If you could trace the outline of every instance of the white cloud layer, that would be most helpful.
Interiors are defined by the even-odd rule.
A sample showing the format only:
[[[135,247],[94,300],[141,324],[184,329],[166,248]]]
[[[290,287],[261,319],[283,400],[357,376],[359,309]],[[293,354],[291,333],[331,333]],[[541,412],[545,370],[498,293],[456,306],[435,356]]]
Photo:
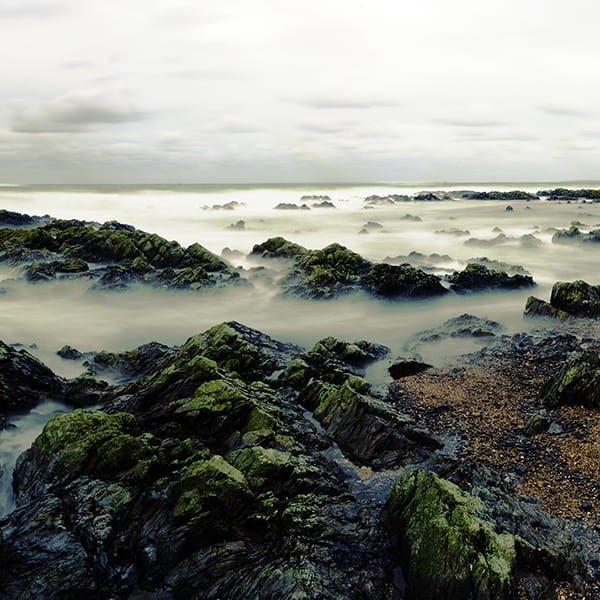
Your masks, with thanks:
[[[522,180],[598,178],[600,82],[596,76],[600,45],[596,30],[600,6],[594,1],[549,2],[540,0],[475,0],[396,2],[390,0],[356,1],[226,0],[208,8],[191,0],[106,2],[101,0],[2,0],[0,14],[4,26],[0,49],[4,57],[0,100],[0,181],[193,181]]]

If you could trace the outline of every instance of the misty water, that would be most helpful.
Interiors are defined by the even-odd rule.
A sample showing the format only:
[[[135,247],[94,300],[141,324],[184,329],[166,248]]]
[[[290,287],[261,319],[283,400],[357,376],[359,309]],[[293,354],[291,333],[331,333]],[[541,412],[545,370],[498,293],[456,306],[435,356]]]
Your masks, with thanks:
[[[542,201],[512,201],[513,211],[506,211],[507,201],[476,201],[410,202],[365,210],[362,200],[372,194],[413,194],[424,188],[374,186],[299,188],[292,186],[269,187],[181,186],[168,190],[165,186],[29,187],[0,187],[0,208],[31,214],[98,221],[116,220],[188,245],[196,241],[219,255],[225,246],[247,255],[254,245],[278,234],[309,248],[319,248],[337,241],[374,262],[416,251],[426,254],[437,253],[451,257],[439,269],[462,269],[470,258],[483,256],[526,268],[538,283],[537,289],[455,295],[420,301],[384,301],[357,294],[329,301],[312,301],[280,297],[275,277],[242,272],[254,285],[187,293],[141,286],[125,291],[89,291],[89,281],[60,281],[32,284],[16,279],[17,269],[0,266],[0,313],[4,342],[37,346],[30,350],[58,374],[72,378],[83,371],[82,363],[60,359],[55,351],[67,343],[85,352],[94,350],[123,351],[153,340],[172,345],[181,344],[189,337],[225,320],[236,320],[283,340],[306,346],[329,334],[346,339],[365,339],[390,346],[390,358],[406,353],[405,344],[414,333],[466,312],[501,322],[509,333],[547,325],[522,318],[526,297],[532,294],[547,300],[554,281],[579,279],[598,284],[598,248],[594,245],[560,245],[551,243],[551,227],[566,228],[574,221],[583,222],[582,231],[600,225],[600,204],[567,204]],[[30,444],[51,412],[37,410],[0,434],[0,450],[4,473],[10,472],[18,454]],[[440,367],[459,354],[479,348],[484,341],[452,340],[418,349],[425,360]],[[273,210],[278,203],[300,203],[302,194],[328,194],[337,208],[290,211]],[[554,184],[509,184],[501,186],[474,184],[457,186],[461,189],[492,190],[520,189],[530,191],[552,188]],[[467,238],[492,239],[496,226],[515,241],[485,248],[465,246]],[[369,378],[377,383],[386,380],[386,360],[370,369]],[[533,233],[543,244],[530,248],[519,243],[521,235]],[[203,209],[234,201],[241,205],[233,211]],[[359,234],[369,220],[384,226],[368,234]],[[470,231],[465,237],[437,232],[454,228]],[[241,257],[232,263],[247,269],[258,265]],[[243,231],[225,229],[240,219],[246,223]],[[407,214],[422,219],[418,222],[403,219]]]
[[[32,409],[29,413],[15,416],[10,419],[5,429],[0,431],[0,462],[2,473],[0,480],[0,516],[7,514],[14,508],[14,500],[12,482],[12,474],[18,457],[30,447],[49,419],[56,415],[70,410],[70,408],[58,402],[45,402]]]

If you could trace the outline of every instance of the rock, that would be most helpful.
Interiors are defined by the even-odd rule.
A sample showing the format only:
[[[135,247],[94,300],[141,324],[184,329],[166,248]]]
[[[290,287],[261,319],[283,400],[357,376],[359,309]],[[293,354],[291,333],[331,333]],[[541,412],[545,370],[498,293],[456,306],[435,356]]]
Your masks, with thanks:
[[[464,246],[483,247],[491,247],[508,243],[513,242],[514,238],[506,236],[504,233],[499,233],[495,238],[489,239],[470,238],[464,242]]]
[[[234,260],[244,259],[245,257],[244,253],[238,250],[232,249],[225,247],[221,252],[221,257],[229,262],[236,261]]]
[[[365,198],[364,202],[365,206],[369,207],[380,206],[388,206],[393,205],[399,202],[410,202],[412,201],[410,197],[406,195],[392,194],[386,196],[372,195]]]
[[[581,242],[588,243],[600,243],[600,229],[591,230],[587,233],[581,232],[579,228],[575,226],[571,226],[568,230],[559,230],[554,233],[552,237],[552,243],[558,243]]]
[[[544,242],[532,234],[524,234],[520,239],[520,245],[527,247],[538,247],[544,244],[542,243]]]
[[[57,355],[64,359],[73,360],[78,360],[82,358],[83,354],[78,350],[69,345],[66,345],[57,351]]]
[[[241,220],[239,220],[236,222],[231,224],[225,228],[226,230],[241,231],[245,230],[245,221]]]
[[[28,229],[0,229],[0,259],[12,262],[35,259],[35,263],[29,264],[24,271],[25,277],[34,281],[54,278],[58,275],[71,277],[84,277],[96,280],[95,287],[105,287],[111,289],[121,289],[136,283],[146,283],[170,287],[187,287],[195,289],[228,283],[241,284],[239,273],[224,261],[198,244],[183,248],[176,242],[170,242],[157,235],[137,230],[131,226],[113,222],[102,225],[74,221],[54,220],[46,224]],[[100,266],[89,269],[88,262]]]
[[[301,203],[312,202],[322,202],[331,201],[331,198],[327,195],[303,195],[300,199]]]
[[[376,296],[390,298],[435,296],[446,293],[446,289],[441,285],[439,278],[407,265],[373,264],[340,244],[332,244],[321,250],[311,250],[297,257],[293,271],[282,281],[284,293],[303,297],[326,299],[361,289]]]
[[[514,210],[512,206],[511,205],[507,205],[505,209],[505,211],[512,211]]]
[[[409,214],[408,213],[398,218],[400,219],[398,220],[406,221],[417,222],[421,222],[422,218],[418,216]]]
[[[500,323],[487,319],[464,313],[464,314],[447,320],[440,326],[419,332],[410,338],[408,344],[408,348],[413,350],[423,343],[437,342],[443,339],[461,337],[486,338],[492,338],[500,334],[505,329]]]
[[[524,315],[528,317],[546,317],[564,320],[571,318],[571,314],[556,308],[547,302],[532,296],[529,296],[526,303]]]
[[[237,201],[232,201],[222,204],[215,204],[211,206],[207,206],[201,207],[205,210],[221,210],[232,211],[244,204]]]
[[[309,384],[301,393],[300,400],[305,407],[313,412],[314,416],[347,454],[360,464],[371,464],[375,462],[387,467],[396,466],[419,453],[421,448],[438,449],[443,446],[440,442],[416,426],[410,418],[395,410],[388,404],[368,394],[371,386],[363,379],[351,375],[342,385],[329,384],[317,380]]]
[[[102,351],[93,354],[91,358],[84,363],[90,375],[108,374],[122,381],[129,380],[153,373],[161,368],[172,358],[177,350],[156,342],[152,342],[138,347],[134,350],[118,353],[114,353]]]
[[[516,190],[504,192],[499,191],[483,192],[466,192],[460,195],[465,199],[480,200],[537,200],[539,196],[523,191]]]
[[[306,248],[303,247],[298,244],[289,241],[282,237],[274,237],[276,238],[271,238],[260,244],[256,244],[248,256],[253,257],[283,259],[292,259],[307,252]]]
[[[425,202],[440,201],[446,199],[445,195],[442,195],[430,192],[422,192],[417,194],[412,198],[416,202]]]
[[[9,413],[26,411],[46,400],[59,400],[62,388],[62,380],[36,358],[24,349],[17,350],[0,341],[0,417]]]
[[[557,188],[555,189],[538,191],[538,196],[542,196],[546,197],[551,201],[576,201],[581,200],[586,201],[591,201],[595,202],[600,201],[600,190],[596,189],[575,189]]]
[[[404,359],[398,360],[387,369],[393,379],[397,379],[418,374],[432,368],[432,365],[413,359]]]
[[[396,482],[385,508],[384,519],[404,570],[408,597],[416,599],[430,600],[446,598],[485,598],[491,600],[508,600],[515,597],[514,575],[516,564],[515,538],[509,534],[496,532],[493,524],[485,518],[485,508],[479,499],[463,492],[455,485],[423,470],[415,470],[407,473]]]
[[[525,433],[528,435],[534,435],[542,433],[547,432],[550,426],[550,421],[546,415],[540,413],[536,413],[530,417],[526,424],[525,429]]]
[[[312,208],[336,209],[335,208],[337,207],[329,200],[324,200],[324,201],[312,204]]]
[[[468,259],[467,263],[473,263],[482,265],[492,270],[503,271],[509,274],[515,274],[530,275],[530,272],[520,265],[513,265],[505,262],[487,258],[488,257],[475,257]]]
[[[450,235],[458,237],[461,237],[470,235],[470,231],[468,230],[463,230],[456,228],[450,228],[452,229],[436,230],[435,233],[437,234],[441,234]]]
[[[274,208],[274,209],[279,210],[310,210],[310,206],[309,208],[306,204],[299,205],[292,203],[278,203]]]
[[[593,349],[578,353],[568,360],[556,375],[551,378],[545,385],[542,391],[542,397],[545,404],[551,408],[567,404],[583,405],[593,408],[600,408],[600,354]]]
[[[369,221],[363,225],[363,231],[368,232],[366,233],[373,231],[382,230],[384,226],[377,222],[373,221]]]
[[[516,274],[511,276],[504,272],[491,270],[481,264],[469,263],[462,272],[456,272],[447,279],[451,284],[451,289],[459,293],[476,290],[493,289],[516,289],[526,287],[531,287],[536,284],[530,276]]]
[[[413,297],[428,297],[447,294],[447,290],[442,286],[438,277],[426,273],[408,265],[374,264],[361,278],[360,285],[374,295],[388,298]]]
[[[575,316],[596,318],[600,317],[600,285],[596,286],[591,285],[582,280],[578,280],[571,282],[556,282],[552,289],[550,302],[553,307]]]

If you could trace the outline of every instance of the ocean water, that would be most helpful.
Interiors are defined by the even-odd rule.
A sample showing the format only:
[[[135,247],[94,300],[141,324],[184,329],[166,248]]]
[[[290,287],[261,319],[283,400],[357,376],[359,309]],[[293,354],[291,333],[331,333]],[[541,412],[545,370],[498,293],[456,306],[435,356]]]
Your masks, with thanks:
[[[256,281],[254,286],[196,293],[152,289],[144,287],[123,292],[89,292],[87,282],[59,282],[32,284],[11,280],[16,270],[0,266],[0,286],[8,290],[0,298],[0,317],[3,323],[2,340],[37,345],[33,351],[49,366],[65,376],[75,376],[82,366],[59,358],[54,352],[66,343],[85,351],[102,349],[120,351],[153,340],[169,344],[182,344],[186,338],[222,321],[235,319],[279,338],[306,346],[327,335],[376,341],[392,347],[392,355],[403,355],[407,339],[419,330],[438,325],[446,319],[466,312],[500,321],[510,333],[545,325],[522,318],[525,300],[531,293],[546,299],[554,281],[581,278],[597,284],[600,253],[595,245],[552,245],[549,227],[567,228],[573,220],[584,223],[583,230],[600,225],[600,204],[511,201],[514,211],[506,211],[507,201],[456,201],[405,203],[365,210],[362,199],[372,194],[411,194],[424,190],[536,190],[554,188],[559,184],[544,183],[482,184],[473,183],[456,185],[254,186],[61,186],[0,187],[0,208],[32,214],[99,221],[118,220],[187,245],[196,241],[218,254],[226,247],[248,253],[255,244],[278,234],[313,249],[336,241],[372,260],[418,252],[446,254],[452,258],[443,267],[461,269],[470,257],[482,256],[526,267],[539,285],[535,290],[452,295],[433,300],[390,302],[357,295],[330,301],[308,301],[279,297],[275,286],[268,279]],[[488,239],[495,236],[494,227],[500,227],[508,237],[534,233],[543,243],[540,247],[526,248],[517,241],[487,248],[465,246],[466,237],[435,232],[455,228],[470,231],[470,237]],[[337,208],[302,211],[273,210],[278,203],[299,203],[303,194],[328,194]],[[459,353],[474,349],[472,341],[436,345],[423,350],[424,357],[440,365]],[[377,221],[384,229],[364,235],[358,233],[368,221]],[[205,208],[236,201],[242,205],[230,212]],[[246,223],[243,232],[225,229],[240,219]],[[233,263],[245,267],[255,265],[241,258]],[[407,214],[422,218],[417,222],[401,219]]]

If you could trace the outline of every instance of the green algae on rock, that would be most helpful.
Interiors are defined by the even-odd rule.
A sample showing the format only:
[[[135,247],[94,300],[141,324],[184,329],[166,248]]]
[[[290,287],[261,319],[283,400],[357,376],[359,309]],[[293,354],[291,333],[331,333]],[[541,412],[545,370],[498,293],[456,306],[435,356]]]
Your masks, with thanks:
[[[515,540],[512,535],[496,533],[492,524],[484,519],[485,508],[479,499],[463,492],[454,484],[424,470],[415,470],[407,473],[395,483],[385,508],[384,518],[392,540],[400,555],[407,582],[407,598],[414,600],[470,599],[477,600],[509,600],[515,597],[514,574],[516,557]]]

